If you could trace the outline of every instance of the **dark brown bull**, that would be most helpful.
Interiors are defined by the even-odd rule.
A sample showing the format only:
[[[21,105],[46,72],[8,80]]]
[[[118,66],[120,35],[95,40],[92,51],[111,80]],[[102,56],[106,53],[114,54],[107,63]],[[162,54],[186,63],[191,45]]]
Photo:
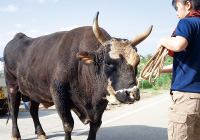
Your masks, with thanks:
[[[21,140],[21,138],[17,123],[17,119],[21,97],[30,101],[30,112],[34,122],[35,128],[35,132],[40,139],[46,139],[46,135],[41,126],[38,116],[38,107],[41,102],[46,108],[55,104],[58,113],[63,123],[65,134],[65,140],[71,140],[71,133],[74,125],[74,121],[71,114],[70,110],[73,110],[84,124],[90,123],[90,128],[88,140],[96,140],[96,133],[102,123],[101,118],[104,111],[107,105],[108,101],[114,102],[117,100],[124,103],[129,102],[133,103],[135,99],[139,101],[139,91],[136,87],[137,66],[139,63],[139,57],[135,46],[145,39],[151,33],[151,28],[144,33],[129,41],[128,40],[112,38],[106,31],[98,27],[98,13],[93,23],[93,31],[91,27],[82,27],[66,32],[60,32],[36,38],[27,37],[25,34],[19,33],[8,43],[4,51],[5,69],[5,75],[7,87],[9,95],[10,109],[12,116],[12,140]]]

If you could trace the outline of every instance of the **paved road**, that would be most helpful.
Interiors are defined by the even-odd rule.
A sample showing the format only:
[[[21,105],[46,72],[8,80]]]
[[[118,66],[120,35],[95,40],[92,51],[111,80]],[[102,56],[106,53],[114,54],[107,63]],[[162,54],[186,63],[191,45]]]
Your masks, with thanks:
[[[141,100],[141,101],[136,103],[132,105],[127,105],[124,107],[114,111],[108,111],[104,112],[103,119],[103,123],[100,129],[97,134],[97,140],[167,140],[167,108],[169,100],[169,96],[167,92],[166,94],[159,95],[151,98]],[[61,121],[57,115],[56,111],[39,111],[42,126],[50,140],[63,140],[64,134]],[[18,125],[19,125],[19,129],[21,133],[22,140],[38,140],[34,134],[34,129],[32,120],[28,112],[24,112],[19,114]],[[87,140],[89,125],[83,125],[76,116],[73,114],[75,122],[74,131],[73,129],[72,138],[74,140]],[[7,117],[0,117],[0,140],[10,140],[11,134],[11,119],[8,124],[9,125],[5,125]]]

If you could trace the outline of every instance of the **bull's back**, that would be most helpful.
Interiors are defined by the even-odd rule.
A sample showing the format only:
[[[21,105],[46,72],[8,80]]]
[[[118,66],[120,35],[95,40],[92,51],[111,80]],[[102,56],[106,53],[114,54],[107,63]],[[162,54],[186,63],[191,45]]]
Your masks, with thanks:
[[[16,34],[14,38],[7,44],[4,50],[4,58],[7,69],[8,68],[11,70],[15,71],[23,64],[27,63],[27,65],[33,63],[33,60],[38,59],[43,60],[51,51],[60,41],[65,32],[58,32],[60,33],[56,33],[49,35],[36,38],[31,38],[26,36],[25,34],[21,33]]]
[[[9,42],[5,48],[4,52],[5,70],[5,74],[7,78],[7,83],[10,84],[17,83],[20,91],[25,95],[32,98],[39,102],[43,102],[38,100],[40,99],[39,98],[47,99],[49,102],[51,99],[51,97],[49,93],[49,77],[52,77],[48,74],[51,73],[50,68],[53,64],[53,55],[55,51],[56,46],[58,45],[63,36],[66,32],[58,32],[60,33],[55,33],[50,35],[44,36],[37,38],[32,38],[28,37],[24,34],[20,33],[16,34],[14,38]],[[34,95],[31,93],[35,91]]]

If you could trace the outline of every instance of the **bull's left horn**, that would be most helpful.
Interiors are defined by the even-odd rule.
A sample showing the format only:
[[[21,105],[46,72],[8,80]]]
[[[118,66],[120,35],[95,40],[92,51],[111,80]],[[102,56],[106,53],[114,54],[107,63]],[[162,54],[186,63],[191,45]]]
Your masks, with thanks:
[[[152,24],[151,27],[146,31],[138,35],[132,39],[130,40],[134,46],[136,46],[144,40],[149,36],[152,30],[153,26]]]
[[[93,24],[93,31],[96,37],[103,46],[105,46],[105,43],[107,40],[103,35],[101,31],[100,30],[99,26],[98,25],[98,17],[99,13],[98,11],[94,19]]]

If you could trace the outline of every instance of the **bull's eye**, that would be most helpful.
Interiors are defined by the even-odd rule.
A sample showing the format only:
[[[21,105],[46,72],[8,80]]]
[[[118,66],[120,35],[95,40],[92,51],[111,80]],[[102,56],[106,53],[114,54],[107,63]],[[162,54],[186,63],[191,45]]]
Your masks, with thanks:
[[[114,68],[116,66],[110,63],[106,63],[105,65],[110,68]]]
[[[113,74],[116,69],[116,65],[114,63],[106,62],[105,63],[105,69],[104,69],[107,76],[111,75],[112,74]]]

